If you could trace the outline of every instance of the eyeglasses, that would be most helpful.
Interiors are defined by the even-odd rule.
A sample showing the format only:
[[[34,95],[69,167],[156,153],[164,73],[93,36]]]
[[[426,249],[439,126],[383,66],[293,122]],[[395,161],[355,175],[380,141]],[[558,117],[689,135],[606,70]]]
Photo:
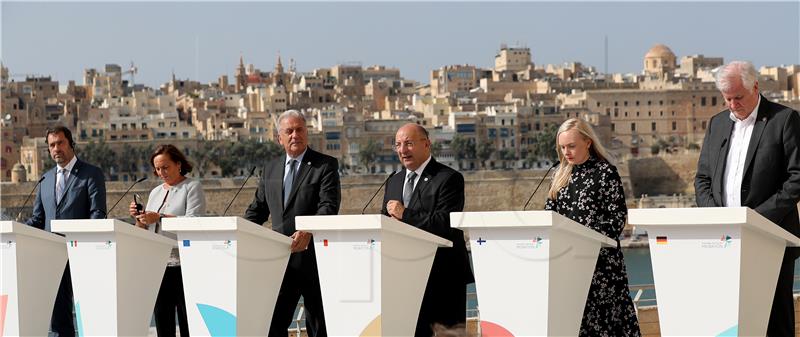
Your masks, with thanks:
[[[400,150],[403,146],[410,149],[414,148],[417,144],[422,144],[417,142],[423,142],[428,139],[422,139],[418,141],[412,141],[398,142],[393,145],[393,150],[396,151]]]

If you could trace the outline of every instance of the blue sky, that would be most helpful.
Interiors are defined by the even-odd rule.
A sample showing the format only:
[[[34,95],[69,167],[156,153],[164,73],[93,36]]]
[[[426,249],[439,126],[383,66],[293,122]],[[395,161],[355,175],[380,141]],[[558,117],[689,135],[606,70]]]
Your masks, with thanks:
[[[753,61],[757,65],[800,64],[800,1],[759,3],[753,2],[515,2],[511,3],[333,2],[313,3],[237,2],[126,2],[3,2],[1,6],[2,26],[0,58],[13,74],[51,75],[64,84],[71,78],[80,83],[84,68],[102,68],[107,62],[128,65],[132,60],[139,68],[137,82],[156,86],[168,80],[173,69],[177,77],[213,81],[223,74],[232,76],[241,52],[246,62],[264,70],[272,69],[279,51],[286,67],[290,58],[294,58],[300,72],[357,60],[365,66],[379,64],[400,68],[403,76],[427,83],[431,70],[447,64],[471,64],[489,68],[501,43],[526,45],[531,48],[534,63],[542,64],[578,61],[604,69],[603,39],[609,37],[609,72],[637,73],[641,71],[643,54],[656,43],[667,44],[678,56],[695,54]]]

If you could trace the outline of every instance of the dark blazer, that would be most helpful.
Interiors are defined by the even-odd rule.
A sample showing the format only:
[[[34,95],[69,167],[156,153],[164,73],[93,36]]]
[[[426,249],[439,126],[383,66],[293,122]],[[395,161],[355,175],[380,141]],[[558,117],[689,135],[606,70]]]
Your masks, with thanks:
[[[474,282],[474,277],[470,266],[465,243],[463,230],[450,228],[450,212],[462,212],[465,203],[464,178],[460,173],[447,166],[439,163],[432,158],[421,175],[408,205],[405,206],[402,222],[406,223],[451,241],[454,244],[452,248],[439,247],[437,251],[432,268],[431,277],[433,283],[443,287]],[[405,168],[390,178],[386,186],[382,210],[383,215],[389,215],[386,206],[389,200],[403,200],[402,196],[406,175]]]
[[[50,231],[50,222],[54,219],[102,219],[106,217],[107,208],[106,201],[106,191],[104,175],[101,169],[78,159],[70,172],[65,193],[60,202],[56,204],[55,191],[57,166],[46,172],[36,196],[33,206],[33,213],[26,223],[31,226]]]
[[[261,225],[272,215],[272,229],[290,237],[295,231],[295,216],[316,215],[333,215],[338,214],[341,200],[341,191],[337,159],[320,153],[308,148],[298,169],[287,204],[283,206],[283,181],[286,156],[281,156],[266,163],[253,201],[246,211],[244,217],[248,220]]]
[[[785,106],[768,101],[761,95],[757,118],[753,129],[746,156],[741,191],[742,205],[749,207],[796,236],[800,236],[800,219],[798,215],[797,204],[800,199],[800,117],[797,112]],[[700,155],[695,181],[696,201],[699,207],[724,207],[724,175],[731,134],[735,123],[729,118],[730,111],[726,110],[712,117]]]

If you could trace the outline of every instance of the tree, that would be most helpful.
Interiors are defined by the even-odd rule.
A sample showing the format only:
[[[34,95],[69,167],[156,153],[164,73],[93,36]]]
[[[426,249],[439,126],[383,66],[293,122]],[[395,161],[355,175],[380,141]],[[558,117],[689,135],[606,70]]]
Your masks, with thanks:
[[[462,160],[468,158],[468,147],[469,143],[467,139],[466,139],[460,135],[455,135],[450,143],[450,147],[454,153],[456,160]]]
[[[556,137],[558,129],[558,125],[552,124],[545,127],[534,136],[534,143],[531,153],[532,151],[533,156],[529,158],[534,161],[538,159],[545,159],[551,162],[554,162],[558,160],[558,156],[556,150]]]
[[[501,160],[508,161],[512,161],[517,159],[515,153],[512,149],[506,148],[507,149],[502,149],[498,154],[498,155]]]
[[[365,168],[366,172],[370,172],[370,165],[374,162],[377,157],[377,155],[381,148],[380,144],[371,139],[370,139],[366,145],[362,147],[359,151],[359,161],[361,165]]]
[[[197,147],[192,156],[197,173],[200,178],[204,178],[211,164],[216,162],[214,158],[219,158],[219,150],[215,143],[204,139],[199,139],[197,145]]]
[[[116,153],[110,149],[110,147],[106,144],[104,140],[100,140],[97,144],[90,140],[88,144],[79,149],[74,149],[81,159],[102,169],[105,175],[107,180],[111,180],[112,174],[116,175],[118,168]]]
[[[443,147],[441,142],[433,142],[431,145],[431,153],[433,157],[438,157],[441,153],[443,149]]]
[[[493,144],[487,141],[480,143],[477,147],[477,157],[480,161],[483,168],[487,167],[486,166],[485,162],[489,159],[494,152]]]

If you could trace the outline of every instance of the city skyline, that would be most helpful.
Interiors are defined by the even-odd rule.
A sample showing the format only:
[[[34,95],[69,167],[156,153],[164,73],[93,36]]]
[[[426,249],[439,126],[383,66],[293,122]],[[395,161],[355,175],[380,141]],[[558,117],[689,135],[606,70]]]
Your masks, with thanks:
[[[356,61],[364,66],[377,65],[398,68],[404,77],[425,83],[429,82],[430,71],[446,65],[469,64],[485,68],[492,68],[495,54],[502,44],[528,46],[536,66],[577,61],[604,71],[604,39],[608,37],[608,71],[612,73],[641,73],[643,55],[655,44],[662,43],[670,47],[678,57],[695,54],[752,61],[758,66],[800,63],[800,2],[752,3],[741,2],[686,3],[626,2],[554,3],[268,3],[262,2],[232,3],[41,3],[3,2],[0,6],[2,13],[2,61],[12,74],[31,74],[51,76],[63,84],[70,80],[80,83],[85,68],[101,69],[107,62],[127,67],[132,60],[139,69],[135,82],[155,87],[168,81],[173,70],[177,78],[213,82],[221,75],[232,75],[241,54],[245,62],[263,70],[271,70],[279,53],[286,68],[292,58],[301,72]],[[770,21],[753,24],[744,16],[759,12],[769,13]]]

